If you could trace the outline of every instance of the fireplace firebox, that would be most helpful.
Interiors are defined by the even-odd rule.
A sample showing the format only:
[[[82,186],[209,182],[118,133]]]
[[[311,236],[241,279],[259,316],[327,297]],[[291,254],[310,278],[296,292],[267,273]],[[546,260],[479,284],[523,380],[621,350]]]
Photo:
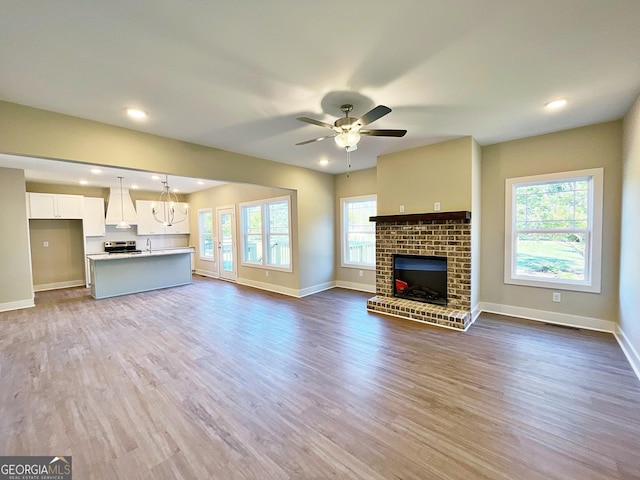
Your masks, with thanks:
[[[447,257],[439,256],[406,255],[401,254],[393,254],[393,289],[395,297],[444,306],[447,306]]]

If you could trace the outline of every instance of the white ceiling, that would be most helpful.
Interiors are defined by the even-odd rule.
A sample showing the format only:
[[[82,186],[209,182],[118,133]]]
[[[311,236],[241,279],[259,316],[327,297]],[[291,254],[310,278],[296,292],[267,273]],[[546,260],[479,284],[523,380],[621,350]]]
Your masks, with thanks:
[[[640,92],[640,0],[398,0],[391,2],[352,0],[315,2],[295,0],[195,0],[180,2],[165,0],[56,1],[24,0],[2,2],[0,9],[0,99],[304,167],[335,173],[346,171],[345,154],[330,139],[298,147],[295,143],[325,135],[329,130],[299,122],[296,117],[307,116],[331,123],[339,116],[341,103],[353,103],[356,118],[380,103],[394,110],[369,127],[409,130],[404,138],[364,137],[351,157],[354,170],[375,166],[377,156],[471,134],[483,145],[622,118]],[[147,120],[135,123],[123,114],[124,106],[137,106],[150,113]],[[570,101],[564,110],[551,113],[543,109],[545,101],[564,96]],[[318,164],[322,158],[329,160],[327,168]]]
[[[26,180],[33,182],[63,185],[81,185],[79,181],[85,181],[87,187],[110,188],[119,187],[119,177],[123,177],[123,188],[162,192],[164,188],[163,181],[167,181],[172,192],[187,194],[223,185],[225,183],[210,180],[173,176],[166,176],[159,172],[150,172],[99,166],[96,172],[92,165],[35,158],[31,158],[0,154],[0,166],[24,170]]]

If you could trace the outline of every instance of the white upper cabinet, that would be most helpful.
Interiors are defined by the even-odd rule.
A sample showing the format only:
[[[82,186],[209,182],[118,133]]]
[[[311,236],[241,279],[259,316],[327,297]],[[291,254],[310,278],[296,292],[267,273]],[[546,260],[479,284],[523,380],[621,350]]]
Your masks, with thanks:
[[[79,195],[54,194],[44,193],[28,193],[29,201],[29,218],[40,219],[83,219],[84,205],[84,197]]]
[[[105,218],[105,202],[103,198],[84,197],[84,208],[83,229],[85,237],[98,236],[102,236],[106,235]]]
[[[174,222],[172,226],[165,227],[165,233],[170,234],[190,234],[189,215],[189,205],[186,203],[176,203],[174,207]]]
[[[137,221],[138,219],[137,232],[138,235],[153,235],[164,234],[164,226],[161,224],[155,221],[152,215],[151,207],[154,202],[141,200],[137,200],[136,203]]]
[[[169,208],[169,203],[165,202],[159,202],[139,200],[136,203],[136,209],[138,217],[138,224],[137,231],[138,235],[184,234],[189,234],[190,232],[188,213],[188,203],[176,203],[174,209],[174,224],[170,226],[165,226],[154,217],[153,212],[154,206],[157,212],[156,216],[161,219],[163,218],[163,208]]]

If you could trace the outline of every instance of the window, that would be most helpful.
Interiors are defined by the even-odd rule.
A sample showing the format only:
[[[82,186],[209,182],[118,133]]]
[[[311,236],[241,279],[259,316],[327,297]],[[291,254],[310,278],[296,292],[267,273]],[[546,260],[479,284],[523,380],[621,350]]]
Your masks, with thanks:
[[[342,233],[342,266],[369,269],[375,269],[375,222],[369,222],[369,218],[376,215],[377,207],[377,199],[375,195],[364,196],[341,199]]]
[[[212,209],[202,209],[198,211],[199,241],[199,255],[201,259],[214,260],[213,226],[213,222]]]
[[[287,268],[290,264],[290,239],[289,216],[289,199],[266,203],[267,215],[269,225],[267,232],[267,240],[268,250],[267,261],[268,265]]]
[[[591,292],[600,292],[602,218],[603,168],[528,177],[506,179],[505,243],[505,283]]]
[[[291,271],[290,220],[290,197],[282,197],[241,205],[242,225],[242,264],[247,265],[270,267]]]
[[[249,263],[262,264],[263,260],[262,209],[262,205],[250,205],[242,208],[243,228],[243,263]]]

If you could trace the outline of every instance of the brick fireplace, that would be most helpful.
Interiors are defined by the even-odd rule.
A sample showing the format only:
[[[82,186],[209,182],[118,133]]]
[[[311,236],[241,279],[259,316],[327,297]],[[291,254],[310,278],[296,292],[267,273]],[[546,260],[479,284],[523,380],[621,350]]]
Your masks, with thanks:
[[[459,330],[466,330],[472,322],[471,307],[471,213],[467,211],[453,212],[378,216],[371,219],[376,222],[376,296],[367,300],[367,310]],[[447,256],[447,290],[448,302],[447,307],[394,297],[393,282],[393,254],[436,256]]]

